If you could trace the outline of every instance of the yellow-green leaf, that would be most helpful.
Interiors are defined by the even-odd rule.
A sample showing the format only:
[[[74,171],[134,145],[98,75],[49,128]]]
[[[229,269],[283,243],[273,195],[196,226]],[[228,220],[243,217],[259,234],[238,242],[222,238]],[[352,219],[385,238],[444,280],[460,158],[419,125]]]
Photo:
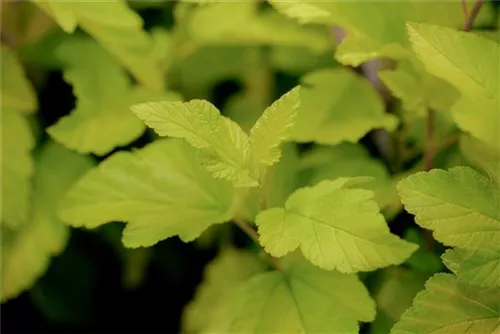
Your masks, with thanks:
[[[65,1],[48,1],[32,0],[56,20],[66,32],[73,33],[77,25],[94,37],[106,50],[120,61],[145,87],[154,91],[160,91],[164,90],[163,74],[160,63],[154,52],[154,45],[152,39],[143,28],[143,23],[140,16],[127,6],[126,0],[109,0],[100,2],[84,1],[69,2]]]
[[[300,103],[299,93],[300,86],[288,92],[266,109],[262,115],[257,121],[251,130],[250,135],[250,145],[251,157],[257,165],[262,164],[271,165],[279,161],[281,154],[279,147],[282,141],[288,139],[290,133],[296,117]]]
[[[87,157],[76,154],[50,141],[37,154],[35,163],[36,171],[34,179],[33,203],[29,221],[25,225],[14,231],[2,225],[2,301],[16,297],[23,291],[30,288],[34,283],[45,271],[52,256],[59,254],[65,247],[69,234],[68,228],[57,218],[56,213],[59,203],[69,187],[92,165],[92,161]]]
[[[300,165],[301,174],[303,181],[303,185],[313,185],[325,179],[334,179],[340,177],[354,177],[365,176],[372,177],[373,180],[364,184],[364,188],[373,191],[377,202],[382,209],[386,206],[397,196],[394,180],[392,182],[389,172],[382,162],[372,158],[367,150],[359,144],[343,143],[332,147],[326,146],[318,146],[307,152],[302,155]]]
[[[0,157],[1,173],[1,209],[2,215],[1,219],[2,225],[5,224],[11,228],[15,228],[24,224],[27,222],[31,202],[30,202],[32,191],[31,179],[34,169],[31,152],[35,144],[35,141],[29,124],[26,118],[22,114],[5,109],[1,109],[1,153]]]
[[[400,318],[403,313],[411,306],[413,299],[417,293],[424,289],[425,282],[428,277],[418,272],[402,267],[390,267],[380,272],[380,278],[376,281],[380,281],[380,285],[375,289],[374,298],[377,305],[377,317],[370,327],[372,334],[376,334],[389,333],[390,329]]]
[[[300,142],[314,141],[318,143],[334,145],[344,141],[356,142],[371,130],[383,128],[390,131],[394,130],[397,124],[397,119],[392,115],[385,113],[382,99],[373,87],[370,82],[351,71],[343,68],[320,70],[306,75],[301,81],[303,86],[300,96],[301,102],[291,138]]]
[[[408,31],[414,51],[430,73],[446,81],[457,89],[461,94],[461,99],[453,106],[453,116],[459,127],[475,137],[496,148],[500,147],[499,137],[500,133],[500,75],[500,44],[472,33],[458,31],[448,28],[424,24],[408,23]]]
[[[134,248],[150,246],[164,239],[177,235],[187,242],[198,237],[209,226],[216,223],[222,223],[230,219],[232,214],[233,190],[229,182],[212,178],[199,163],[197,152],[182,141],[174,139],[165,139],[156,141],[142,149],[134,152],[118,152],[109,157],[97,167],[88,172],[69,192],[61,206],[60,217],[71,225],[77,227],[94,228],[109,222],[117,221],[126,222],[122,240],[126,247]]]
[[[443,261],[450,270],[457,275],[458,280],[472,285],[485,288],[494,287],[500,288],[500,250],[496,249],[488,249],[468,250],[456,248],[448,250],[442,255]]]
[[[248,149],[249,143],[247,134],[234,122],[230,119],[221,115],[218,109],[208,101],[202,100],[192,100],[188,102],[152,102],[135,105],[130,108],[148,126],[152,128],[161,136],[168,136],[185,139],[192,146],[199,149],[203,149],[203,163],[214,177],[230,180],[238,187],[251,187],[259,185],[257,180],[253,178],[248,167]]]
[[[303,46],[311,49],[322,50],[329,48],[331,43],[328,30],[323,27],[310,27],[302,26],[285,18],[273,11],[268,10],[260,11],[256,2],[252,1],[236,2],[221,1],[210,5],[196,7],[190,14],[188,25],[189,36],[196,42],[202,45],[257,45],[262,44],[273,45]]]
[[[342,274],[335,271],[328,272],[315,267],[303,260],[295,260],[286,264],[283,272],[270,272],[258,274],[243,284],[233,299],[233,319],[230,331],[240,333],[358,333],[358,320],[368,322],[373,320],[375,316],[375,305],[364,286],[355,275]]]
[[[25,74],[21,64],[14,52],[2,44],[1,49],[1,81],[2,83],[0,91],[1,110],[7,109],[24,113],[31,113],[35,112],[38,106],[35,91]]]
[[[457,333],[484,334],[494,334],[498,332],[500,321],[500,288],[483,289],[465,284],[457,280],[452,274],[437,274],[425,283],[426,289],[418,294],[413,302],[413,306],[404,313],[401,319],[391,330],[391,334],[434,334]]]
[[[248,251],[244,251],[231,248],[223,248],[217,257],[205,268],[203,281],[197,289],[194,299],[188,304],[184,310],[182,318],[182,324],[183,332],[190,333],[217,333],[230,332],[231,318],[232,309],[231,306],[231,299],[239,286],[254,275],[264,271],[264,265],[257,260],[256,255]]]
[[[150,101],[175,100],[180,98],[174,94],[168,93],[151,92],[141,87],[134,87],[128,78],[127,74],[115,60],[95,42],[89,39],[82,39],[76,38],[61,45],[57,51],[59,57],[65,65],[64,74],[65,80],[73,85],[73,90],[77,100],[77,105],[70,115],[63,117],[55,124],[49,127],[47,131],[55,140],[64,145],[81,153],[93,153],[99,155],[107,154],[117,146],[124,146],[139,137],[144,132],[145,125],[130,112],[129,106],[139,102]]]
[[[366,180],[361,178],[341,178],[323,181],[314,186],[301,188],[294,192],[286,202],[284,208],[272,208],[259,213],[256,220],[260,237],[259,241],[271,255],[279,257],[283,256],[299,247],[306,258],[316,265],[327,270],[336,270],[346,273],[369,271],[394,264],[400,264],[410,256],[418,247],[390,233],[383,216],[379,213],[379,209],[373,198],[373,191],[354,188],[355,185]]]
[[[422,227],[433,231],[435,239],[447,245],[473,250],[481,248],[500,249],[500,212],[498,208],[500,201],[500,189],[491,179],[468,167],[454,167],[447,171],[438,169],[427,172],[419,172],[408,177],[399,182],[397,187],[403,203],[407,211],[415,215],[416,222]]]

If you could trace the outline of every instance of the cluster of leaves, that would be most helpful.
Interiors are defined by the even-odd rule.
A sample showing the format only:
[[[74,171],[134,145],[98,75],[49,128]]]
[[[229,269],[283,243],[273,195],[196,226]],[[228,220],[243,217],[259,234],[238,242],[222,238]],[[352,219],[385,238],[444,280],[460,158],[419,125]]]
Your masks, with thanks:
[[[498,36],[482,30],[459,31],[465,19],[479,26],[495,25],[494,8],[485,5],[475,19],[481,3],[454,2],[336,2],[276,1],[260,2],[185,1],[174,3],[175,25],[170,29],[155,27],[146,32],[141,18],[131,6],[167,6],[161,3],[35,1],[3,5],[5,11],[34,18],[23,29],[13,28],[15,40],[2,45],[2,118],[2,302],[30,288],[45,271],[51,257],[61,252],[68,240],[69,226],[93,229],[111,222],[124,222],[123,245],[136,251],[175,236],[188,243],[202,236],[219,237],[214,225],[232,222],[244,229],[264,251],[237,249],[228,242],[223,243],[218,256],[206,267],[205,278],[181,319],[184,331],[191,333],[359,333],[359,322],[370,323],[371,333],[495,333],[500,327],[500,50]],[[44,67],[61,69],[76,98],[75,109],[46,128],[33,116],[38,107],[35,91],[22,66],[22,61]],[[208,100],[214,84],[229,78],[241,81],[243,88],[220,110]],[[287,72],[301,78],[274,101],[274,71]],[[387,223],[395,224],[403,208],[415,216],[416,226],[405,227],[401,235],[392,234]],[[431,230],[436,241],[447,247],[441,259],[450,273],[443,273],[439,247],[427,249],[431,243],[424,229]],[[152,129],[147,135],[154,140],[141,149],[121,149]],[[383,159],[373,158],[360,141],[370,137]],[[391,112],[378,87],[390,91]],[[435,170],[421,171],[424,161],[433,160]],[[44,22],[45,34],[40,35],[38,22]],[[335,43],[335,31],[346,37]]]

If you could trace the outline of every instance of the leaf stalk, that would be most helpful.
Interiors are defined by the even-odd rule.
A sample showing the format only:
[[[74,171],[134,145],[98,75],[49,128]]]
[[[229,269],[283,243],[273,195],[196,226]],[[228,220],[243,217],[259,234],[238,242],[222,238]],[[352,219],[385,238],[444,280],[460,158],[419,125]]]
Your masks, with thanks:
[[[259,236],[256,231],[243,221],[239,219],[233,219],[232,222],[236,225],[248,236],[257,244],[260,245],[259,240]],[[277,260],[277,259],[271,256],[271,255],[264,251],[264,253],[271,264],[279,271],[283,271],[281,266]]]

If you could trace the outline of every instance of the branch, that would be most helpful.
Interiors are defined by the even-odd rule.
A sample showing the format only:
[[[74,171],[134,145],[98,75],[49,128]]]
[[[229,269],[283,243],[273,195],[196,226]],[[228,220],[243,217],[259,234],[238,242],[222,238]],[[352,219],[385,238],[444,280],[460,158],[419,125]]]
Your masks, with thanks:
[[[481,8],[485,1],[483,0],[476,0],[474,6],[471,11],[469,16],[465,18],[465,19],[462,30],[465,31],[470,31],[474,22],[478,15]]]
[[[260,245],[259,240],[259,236],[255,230],[248,225],[243,221],[238,219],[232,219],[234,220],[232,222],[236,225],[255,242],[255,243]],[[283,271],[280,264],[279,264],[277,260],[266,252],[264,251],[265,254],[271,264],[279,271]]]

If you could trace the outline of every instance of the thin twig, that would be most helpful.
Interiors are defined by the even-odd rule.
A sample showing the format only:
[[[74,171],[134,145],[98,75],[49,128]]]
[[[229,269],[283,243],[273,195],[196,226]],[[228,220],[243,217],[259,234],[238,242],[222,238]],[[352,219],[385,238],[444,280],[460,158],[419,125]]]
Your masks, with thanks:
[[[465,31],[470,31],[472,27],[474,22],[478,15],[481,8],[485,1],[483,0],[476,0],[474,6],[471,11],[469,16],[465,19],[462,30]]]
[[[251,228],[251,227],[241,220],[237,219],[233,219],[233,223],[235,224],[242,230],[255,242],[259,244],[259,236],[256,231]]]
[[[255,230],[248,225],[243,221],[238,219],[233,219],[232,222],[236,225],[252,239],[256,244],[260,245],[259,240],[259,236]],[[281,265],[279,264],[277,260],[266,252],[264,251],[265,254],[269,261],[278,271],[282,271]]]
[[[468,19],[469,14],[468,13],[468,9],[467,0],[462,0],[461,2],[462,6],[462,9],[464,21],[465,23]]]

